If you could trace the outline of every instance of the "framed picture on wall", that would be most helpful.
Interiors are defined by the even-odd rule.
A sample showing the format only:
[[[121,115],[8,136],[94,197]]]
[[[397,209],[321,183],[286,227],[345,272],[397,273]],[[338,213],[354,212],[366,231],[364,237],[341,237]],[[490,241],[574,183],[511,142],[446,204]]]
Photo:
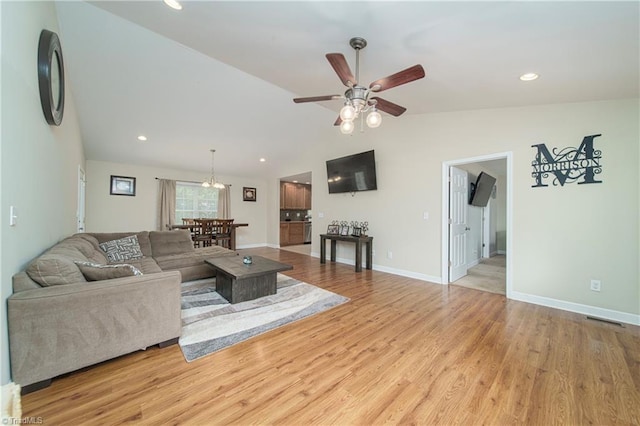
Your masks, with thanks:
[[[243,201],[251,201],[255,202],[256,200],[256,188],[248,187],[243,187]]]
[[[131,177],[117,176],[111,175],[110,188],[110,195],[116,195],[135,196],[136,190],[136,177]]]

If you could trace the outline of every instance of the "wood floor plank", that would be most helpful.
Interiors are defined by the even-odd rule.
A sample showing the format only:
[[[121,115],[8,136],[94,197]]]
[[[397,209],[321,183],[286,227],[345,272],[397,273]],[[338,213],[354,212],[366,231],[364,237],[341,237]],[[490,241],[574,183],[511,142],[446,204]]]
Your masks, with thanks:
[[[244,251],[294,265],[288,275],[350,298],[349,302],[322,313],[276,329],[187,364],[178,346],[140,351],[54,379],[51,387],[23,396],[23,416],[43,417],[45,424],[93,424],[280,425],[463,424],[533,424],[640,424],[640,327],[627,325],[623,327],[587,320],[583,316],[549,308],[508,300],[502,295],[455,286],[444,286],[376,271],[353,272],[353,266],[330,263],[321,265],[317,258],[282,250],[261,248]]]

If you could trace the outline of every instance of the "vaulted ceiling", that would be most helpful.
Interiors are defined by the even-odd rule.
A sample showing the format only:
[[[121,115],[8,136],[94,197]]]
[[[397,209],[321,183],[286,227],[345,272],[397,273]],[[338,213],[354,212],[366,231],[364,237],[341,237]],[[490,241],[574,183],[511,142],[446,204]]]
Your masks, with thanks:
[[[419,63],[426,69],[426,78],[384,92],[384,98],[408,108],[406,114],[413,114],[638,97],[640,83],[639,2],[228,2],[184,1],[182,11],[172,10],[161,1],[108,1],[100,2],[57,2],[66,71],[80,120],[87,159],[206,171],[210,168],[209,148],[215,148],[217,173],[245,176],[264,176],[301,154],[306,134],[334,136],[338,129],[332,126],[342,102],[330,101],[314,104],[293,104],[292,97],[339,94],[346,90],[325,58],[325,53],[341,52],[355,70],[355,54],[347,42],[354,36],[364,37],[369,45],[360,54],[360,81],[367,83]],[[520,82],[519,76],[530,71],[541,76],[534,82]],[[148,137],[147,143],[135,140],[140,133]],[[385,115],[384,120],[403,120]]]

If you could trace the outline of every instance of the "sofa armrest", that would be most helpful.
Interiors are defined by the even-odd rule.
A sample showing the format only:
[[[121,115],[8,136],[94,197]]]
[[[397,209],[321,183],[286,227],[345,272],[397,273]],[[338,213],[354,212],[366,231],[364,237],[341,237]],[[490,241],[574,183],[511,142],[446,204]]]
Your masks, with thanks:
[[[170,271],[139,276],[55,286],[23,291],[14,294],[8,298],[8,319],[12,376],[14,381],[24,386],[44,380],[181,336],[180,306],[181,278],[179,271]]]

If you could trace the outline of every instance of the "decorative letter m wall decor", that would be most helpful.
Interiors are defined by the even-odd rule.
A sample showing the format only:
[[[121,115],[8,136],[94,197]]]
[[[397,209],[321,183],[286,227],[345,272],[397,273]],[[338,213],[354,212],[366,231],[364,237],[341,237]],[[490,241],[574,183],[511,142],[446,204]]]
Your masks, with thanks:
[[[599,174],[603,171],[600,164],[601,156],[601,151],[594,149],[594,139],[602,134],[584,136],[581,144],[577,149],[573,147],[567,147],[562,149],[554,148],[550,152],[544,143],[531,146],[537,149],[535,159],[532,163],[533,170],[532,175],[536,183],[531,187],[547,187],[547,185],[543,182],[553,174],[552,184],[562,186],[566,183],[573,183],[582,178],[584,179],[577,184],[582,184],[601,183],[601,180],[595,180],[595,175]]]

